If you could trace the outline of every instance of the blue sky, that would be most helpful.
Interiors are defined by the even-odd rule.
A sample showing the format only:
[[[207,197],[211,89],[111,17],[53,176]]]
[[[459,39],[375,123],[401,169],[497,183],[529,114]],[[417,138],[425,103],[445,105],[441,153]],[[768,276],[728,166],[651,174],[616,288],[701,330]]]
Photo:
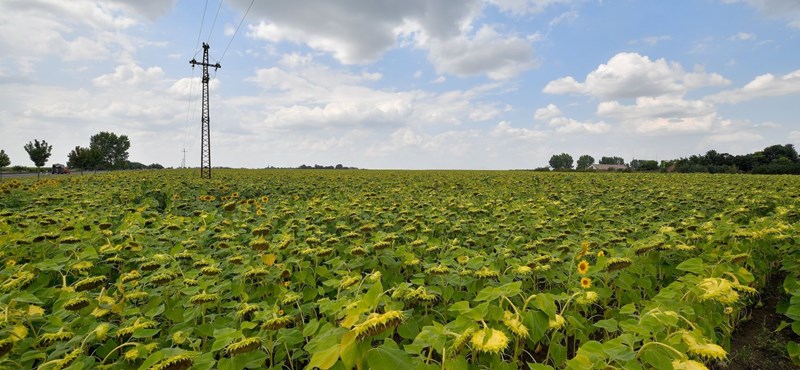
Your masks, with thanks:
[[[211,43],[211,60],[223,64],[211,80],[211,126],[213,165],[236,167],[295,166],[302,164],[341,164],[366,168],[455,168],[490,169],[545,167],[551,155],[564,152],[572,154],[660,160],[705,153],[709,149],[736,154],[752,152],[773,144],[800,143],[800,2],[793,0],[678,0],[674,1],[506,0],[349,0],[252,1],[246,0],[105,0],[4,0],[0,6],[0,148],[10,155],[13,164],[31,165],[22,145],[36,138],[54,144],[50,163],[66,162],[67,153],[76,146],[87,146],[91,135],[106,130],[131,138],[130,160],[179,167],[185,148],[187,166],[199,166],[199,70],[192,70],[188,60],[203,57],[197,39]],[[249,7],[239,32],[233,33]]]

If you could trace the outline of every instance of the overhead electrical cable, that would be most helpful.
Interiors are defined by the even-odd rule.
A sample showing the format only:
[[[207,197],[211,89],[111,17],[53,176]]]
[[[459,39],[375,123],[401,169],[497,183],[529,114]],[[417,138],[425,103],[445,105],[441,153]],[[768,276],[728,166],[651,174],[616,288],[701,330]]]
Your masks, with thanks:
[[[247,16],[255,0],[251,0],[251,2],[239,23],[234,33],[225,48],[219,60],[220,63],[225,56],[227,51],[236,35],[237,35],[240,28]]]

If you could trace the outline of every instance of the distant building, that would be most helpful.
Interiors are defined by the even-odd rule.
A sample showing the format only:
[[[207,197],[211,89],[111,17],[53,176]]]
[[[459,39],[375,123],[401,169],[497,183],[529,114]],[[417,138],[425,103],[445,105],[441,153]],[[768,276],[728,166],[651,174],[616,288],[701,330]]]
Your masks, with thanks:
[[[627,170],[629,166],[625,165],[609,164],[593,164],[588,167],[589,170],[605,171],[614,170]]]

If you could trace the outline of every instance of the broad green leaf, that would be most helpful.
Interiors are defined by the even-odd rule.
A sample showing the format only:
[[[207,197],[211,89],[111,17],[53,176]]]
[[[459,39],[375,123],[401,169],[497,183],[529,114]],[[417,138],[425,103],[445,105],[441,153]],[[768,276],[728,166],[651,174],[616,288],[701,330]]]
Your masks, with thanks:
[[[600,320],[595,323],[594,326],[605,330],[608,332],[615,332],[618,328],[618,324],[617,320],[613,319],[607,319],[605,320]]]
[[[383,370],[410,369],[412,366],[411,357],[405,352],[398,349],[386,348],[385,346],[369,349],[366,355],[367,363],[370,369],[377,370]]]
[[[556,316],[556,311],[557,309],[554,298],[551,294],[538,294],[534,301],[534,306],[539,309],[543,311],[550,319],[554,319]]]
[[[691,258],[684,261],[677,266],[676,267],[677,270],[685,271],[694,273],[699,275],[703,273],[705,266],[702,259],[695,257],[696,258]]]

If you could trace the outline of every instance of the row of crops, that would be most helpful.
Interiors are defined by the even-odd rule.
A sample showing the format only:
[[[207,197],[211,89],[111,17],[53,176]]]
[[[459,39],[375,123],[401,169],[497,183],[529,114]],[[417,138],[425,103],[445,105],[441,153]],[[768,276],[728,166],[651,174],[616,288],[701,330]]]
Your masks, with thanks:
[[[615,368],[702,369],[727,362],[731,336],[772,275],[786,273],[785,291],[796,297],[783,306],[788,323],[800,334],[800,254],[796,251],[800,236],[800,180],[794,177],[698,175],[411,171],[217,171],[212,181],[199,180],[194,172],[173,170],[48,178],[42,181],[5,179],[0,188],[0,367],[15,369],[236,369],[251,368],[418,369]],[[786,354],[797,360],[800,348],[792,341]]]

